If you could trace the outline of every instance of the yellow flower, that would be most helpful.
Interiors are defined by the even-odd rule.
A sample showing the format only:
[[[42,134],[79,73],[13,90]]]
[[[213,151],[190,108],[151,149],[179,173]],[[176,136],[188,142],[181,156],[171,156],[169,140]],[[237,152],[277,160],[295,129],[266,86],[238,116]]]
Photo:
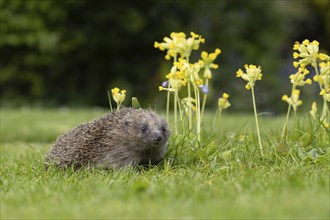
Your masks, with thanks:
[[[305,81],[305,77],[309,72],[309,71],[303,67],[300,67],[296,73],[294,74],[292,74],[288,77],[291,79],[291,83],[292,83],[294,87],[297,86],[302,86],[306,84],[310,84],[309,85],[312,83],[311,79],[306,79]]]
[[[294,52],[293,55],[294,59],[297,59],[299,56],[300,55],[296,52]]]
[[[182,80],[174,78],[170,78],[169,81],[169,83],[172,89],[173,87],[174,91],[179,91],[181,89],[183,82],[182,84]]]
[[[198,62],[196,63],[195,63],[191,65],[190,64],[189,73],[190,78],[191,76],[191,81],[194,85],[198,87],[203,84],[203,80],[200,78],[199,74],[200,70],[200,66]]]
[[[330,102],[330,89],[324,90],[326,89],[322,89],[320,93],[320,95],[322,95],[327,102]]]
[[[178,56],[186,58],[190,56],[192,50],[196,50],[199,48],[199,44],[205,42],[205,39],[200,36],[201,35],[196,34],[193,32],[190,33],[192,37],[186,38],[186,36],[183,32],[175,33],[177,32],[172,32],[169,39],[169,37],[164,37],[163,40],[165,42],[158,43],[160,42],[155,42],[154,45],[155,48],[158,48],[163,51],[167,49],[167,53],[165,57],[168,61],[172,57],[177,57],[177,54]]]
[[[187,39],[186,40],[182,45],[183,51],[181,54],[181,56],[186,58],[190,56],[192,50],[198,50],[199,48],[200,43],[204,43],[205,41],[205,39],[200,35],[196,34],[193,32],[190,33],[191,37]]]
[[[292,97],[288,97],[287,95],[282,96],[282,100],[287,102],[288,104],[292,106],[293,110],[296,111],[298,106],[302,105],[302,100],[299,100],[300,92],[301,91],[296,89],[292,91],[291,96]]]
[[[321,53],[320,52],[319,57],[322,61],[330,61],[330,58],[327,54]]]
[[[293,65],[296,69],[299,65],[299,62],[295,61],[294,60]]]
[[[242,76],[244,73],[240,68],[236,73],[236,77],[242,77]]]
[[[222,98],[221,96],[218,100],[218,105],[219,109],[224,110],[222,109],[226,109],[231,106],[230,102],[228,101],[229,95],[227,93],[223,93]]]
[[[176,32],[172,32],[169,39],[169,37],[164,37],[164,42],[159,43],[157,42],[154,43],[154,47],[159,49],[163,51],[163,50],[167,50],[167,55],[166,53],[165,59],[169,60],[172,57],[176,57],[178,54],[182,57],[189,57],[192,50],[196,50],[200,47],[199,46],[200,43],[204,43],[205,39],[200,36],[200,35],[196,34],[193,32],[190,33],[191,37],[187,39],[185,34],[181,32],[177,33]]]
[[[300,43],[297,41],[296,41],[293,47],[293,50],[298,50],[300,46]]]
[[[300,44],[299,42],[295,42],[294,47],[293,45],[293,50],[295,50],[295,52],[293,54],[294,59],[300,58],[299,61],[292,62],[295,67],[297,67],[302,64],[305,65],[313,64],[315,61],[319,56],[319,42],[315,40],[311,42],[307,39]]]
[[[261,66],[256,67],[256,66],[251,64],[249,65],[245,64],[247,65],[244,65],[245,69],[246,69],[246,73],[244,73],[240,68],[236,73],[236,77],[239,77],[248,82],[245,87],[246,89],[250,89],[254,86],[256,81],[262,79]]]
[[[179,61],[175,62],[174,61],[174,66],[175,66],[177,70],[176,74],[176,78],[182,80],[182,85],[186,87],[186,83],[189,82],[193,83],[193,85],[198,87],[198,86],[203,84],[203,80],[199,77],[200,67],[201,62],[194,63],[194,64],[189,63],[188,64],[186,59],[180,58]]]
[[[178,69],[182,70],[180,71],[184,70],[189,67],[189,65],[186,59],[182,58],[178,58],[180,59],[176,62],[174,62],[174,66]]]
[[[286,94],[282,96],[282,100],[285,101],[287,101],[289,99],[287,95]]]
[[[117,104],[117,108],[119,108],[121,104],[124,100],[126,95],[126,90],[120,90],[120,89],[116,87],[111,90],[113,98]]]
[[[184,110],[187,115],[189,114],[190,110],[196,111],[197,107],[196,109],[196,99],[189,97],[191,98],[185,97],[187,98],[183,98],[181,101],[183,105]]]
[[[155,48],[159,48],[162,51],[167,50],[167,53],[165,57],[168,61],[171,57],[176,57],[178,53],[179,54],[180,54],[184,52],[182,46],[184,44],[186,35],[184,33],[180,32],[178,33],[172,32],[170,35],[171,38],[167,37],[164,37],[163,40],[165,42],[158,43],[160,42],[155,42],[154,45]]]
[[[202,52],[201,55],[202,60],[198,63],[200,63],[200,68],[204,68],[204,78],[211,79],[212,77],[211,68],[216,69],[218,68],[218,65],[213,63],[214,61],[221,52],[221,50],[217,48],[214,53],[211,53],[209,54],[205,51]]]
[[[176,63],[175,61],[173,67],[171,68],[171,72],[166,75],[167,80],[168,78],[169,87],[165,89],[165,86],[161,86],[159,87],[159,91],[167,90],[168,91],[173,92],[177,92],[183,87],[181,86],[186,86],[187,82],[190,80],[192,74],[197,74],[197,77],[192,77],[193,81],[194,82],[199,85],[199,84],[203,84],[201,80],[199,80],[198,75],[199,69],[194,69],[198,67],[197,65],[189,64],[185,59],[181,58]]]
[[[325,90],[326,90],[330,89],[330,61],[326,62],[322,62],[319,64],[320,68],[320,74],[313,77],[314,81],[319,82],[321,86],[322,85],[323,85]]]
[[[317,116],[317,106],[316,102],[313,102],[312,105],[310,113],[313,119],[315,120]]]

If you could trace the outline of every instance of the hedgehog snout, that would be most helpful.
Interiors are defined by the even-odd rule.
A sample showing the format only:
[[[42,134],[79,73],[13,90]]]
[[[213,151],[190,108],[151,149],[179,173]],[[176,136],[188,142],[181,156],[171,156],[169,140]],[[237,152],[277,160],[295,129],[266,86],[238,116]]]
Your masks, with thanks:
[[[162,136],[159,135],[154,138],[154,142],[155,144],[159,144],[162,140]]]

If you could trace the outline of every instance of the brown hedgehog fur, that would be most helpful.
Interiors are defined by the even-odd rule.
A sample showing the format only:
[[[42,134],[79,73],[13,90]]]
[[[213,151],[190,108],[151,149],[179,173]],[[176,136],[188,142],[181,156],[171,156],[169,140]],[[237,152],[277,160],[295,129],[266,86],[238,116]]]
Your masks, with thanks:
[[[156,164],[162,160],[166,152],[169,135],[168,127],[165,118],[150,109],[143,109],[123,108],[106,114],[90,122],[82,124],[58,137],[52,148],[46,156],[45,164],[46,168],[51,164],[57,167],[64,168],[71,166],[75,168],[79,168],[83,166],[91,166],[105,168],[120,168],[128,166],[134,166],[146,164]]]

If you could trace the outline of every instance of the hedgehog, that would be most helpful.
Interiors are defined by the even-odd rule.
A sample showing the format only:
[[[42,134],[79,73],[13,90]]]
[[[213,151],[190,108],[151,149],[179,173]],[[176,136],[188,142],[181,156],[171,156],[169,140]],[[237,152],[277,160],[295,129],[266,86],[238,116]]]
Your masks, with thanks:
[[[169,131],[166,119],[150,109],[121,108],[120,110],[115,110],[100,117],[90,122],[81,124],[58,137],[55,143],[46,156],[45,163],[46,170],[51,165],[61,168],[73,167],[77,169],[85,166],[102,168],[106,169],[113,168],[135,167],[139,165],[157,164],[164,158],[167,148],[169,136]]]

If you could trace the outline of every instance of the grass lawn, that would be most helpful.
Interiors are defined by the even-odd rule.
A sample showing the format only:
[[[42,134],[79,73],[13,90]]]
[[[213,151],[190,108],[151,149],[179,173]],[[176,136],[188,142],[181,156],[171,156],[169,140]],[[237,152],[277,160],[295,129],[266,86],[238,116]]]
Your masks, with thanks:
[[[107,171],[95,169],[84,169],[74,172],[70,170],[62,171],[51,169],[46,172],[43,166],[44,155],[49,150],[57,136],[78,124],[99,116],[106,110],[88,109],[84,110],[24,109],[10,110],[1,108],[1,159],[0,163],[1,219],[75,218],[134,219],[242,219],[246,218],[255,219],[330,219],[329,177],[330,148],[329,133],[308,119],[307,115],[301,116],[300,125],[291,123],[286,144],[280,144],[280,136],[283,123],[283,117],[260,116],[260,121],[265,157],[261,158],[255,131],[253,115],[223,115],[221,122],[214,128],[208,125],[212,119],[211,114],[207,114],[204,123],[205,129],[200,144],[188,133],[171,137],[168,154],[163,162],[157,166],[135,170],[131,169],[116,171]]]

